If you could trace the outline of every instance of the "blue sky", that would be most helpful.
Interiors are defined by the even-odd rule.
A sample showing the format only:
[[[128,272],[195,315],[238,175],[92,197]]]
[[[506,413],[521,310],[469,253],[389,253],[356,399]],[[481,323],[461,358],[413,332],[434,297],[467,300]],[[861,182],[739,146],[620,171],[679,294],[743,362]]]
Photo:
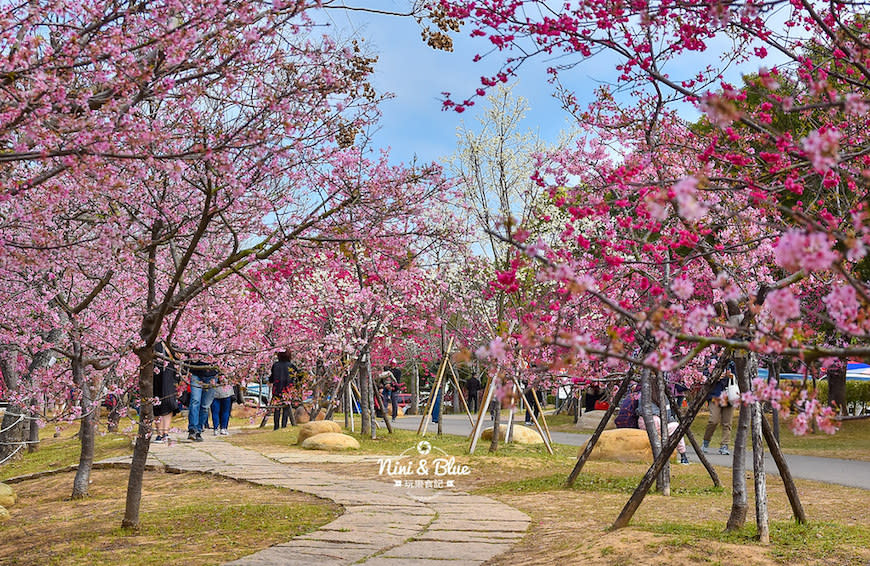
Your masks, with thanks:
[[[449,91],[459,100],[471,95],[480,84],[480,76],[495,74],[502,54],[497,54],[478,63],[472,61],[474,55],[488,46],[485,40],[469,38],[466,29],[454,35],[454,52],[437,51],[422,43],[419,25],[412,19],[337,10],[326,10],[327,19],[339,32],[339,37],[349,37],[355,32],[365,39],[379,59],[372,83],[379,92],[392,92],[396,97],[382,104],[381,127],[373,139],[378,147],[391,146],[394,160],[408,162],[415,154],[420,160],[430,161],[449,156],[455,149],[457,128],[463,120],[469,127],[476,127],[475,117],[483,102],[479,100],[475,106],[463,114],[441,110],[442,91]],[[527,99],[530,107],[524,127],[537,131],[543,140],[556,141],[561,129],[566,129],[566,115],[552,95],[553,86],[547,82],[544,61],[521,68],[519,81],[512,92]],[[399,11],[407,10],[407,0],[356,0],[356,5]],[[598,84],[590,78],[585,77],[589,93]],[[574,80],[584,78],[581,72],[574,71]]]
[[[470,96],[480,84],[480,77],[494,75],[506,53],[494,53],[476,64],[472,60],[475,54],[485,51],[491,46],[485,38],[470,39],[467,27],[454,35],[454,52],[437,51],[422,43],[419,27],[413,19],[339,9],[327,9],[315,18],[330,25],[329,33],[345,39],[352,37],[364,38],[372,52],[379,57],[372,83],[379,92],[392,92],[395,97],[382,105],[383,116],[380,129],[374,135],[375,147],[391,147],[394,161],[408,161],[416,155],[422,161],[440,160],[455,151],[457,127],[464,121],[469,127],[477,128],[475,117],[484,102],[479,99],[475,107],[462,114],[441,109],[442,91],[451,92],[457,101]],[[520,79],[512,92],[527,99],[530,108],[524,126],[535,131],[546,142],[555,142],[561,130],[568,130],[567,115],[552,95],[554,88],[547,80],[546,67],[555,62],[540,58],[524,65],[518,72]],[[602,53],[561,74],[560,79],[573,89],[582,106],[591,101],[594,91],[603,81],[616,76],[614,56]],[[711,49],[705,53],[690,53],[669,64],[667,70],[674,78],[694,75],[704,65],[715,62],[716,54],[730,46],[730,39],[707,40]],[[406,12],[411,0],[341,0],[347,5],[387,11]],[[763,62],[755,60],[727,69],[726,76],[731,82],[739,82],[740,74],[757,71],[760,65],[775,63],[772,57]],[[687,104],[684,110],[687,118],[695,119],[698,113]],[[773,15],[779,20],[785,16]]]

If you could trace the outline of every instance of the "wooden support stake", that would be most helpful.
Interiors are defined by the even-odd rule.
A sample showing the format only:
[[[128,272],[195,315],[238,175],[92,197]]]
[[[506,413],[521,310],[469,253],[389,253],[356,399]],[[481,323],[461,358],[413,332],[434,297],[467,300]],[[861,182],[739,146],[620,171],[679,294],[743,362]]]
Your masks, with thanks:
[[[426,432],[434,405],[443,377],[450,352],[452,348],[454,337],[451,336],[444,357],[441,362],[434,386],[431,390],[425,414],[418,427],[417,434],[425,437]],[[439,414],[439,424],[441,419],[442,414]],[[443,412],[443,407],[441,407],[441,413]]]
[[[452,375],[454,384],[466,414],[467,414],[470,424],[474,425],[474,422],[464,395],[462,393],[461,387],[457,376],[453,368],[452,363],[448,361],[448,366]]]
[[[528,410],[537,431],[541,436],[547,449],[548,453],[552,455],[554,453],[552,447],[548,434],[545,434],[533,410]],[[520,384],[518,379],[515,376],[513,379],[515,387],[523,394],[523,398],[525,398],[525,391]],[[537,396],[535,392],[535,397]],[[543,413],[541,413],[542,417]]]
[[[494,395],[496,379],[496,376],[492,376],[489,381],[480,407],[478,413],[477,420],[473,427],[471,435],[471,441],[469,449],[469,454],[474,454],[475,449],[482,432],[484,415],[488,412],[488,408]]]

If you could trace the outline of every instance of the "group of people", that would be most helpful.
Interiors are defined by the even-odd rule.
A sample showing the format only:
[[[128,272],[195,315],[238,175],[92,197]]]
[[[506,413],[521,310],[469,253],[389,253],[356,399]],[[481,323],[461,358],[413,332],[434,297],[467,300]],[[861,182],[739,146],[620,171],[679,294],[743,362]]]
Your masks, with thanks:
[[[705,429],[702,447],[703,453],[708,453],[711,441],[717,427],[721,427],[721,442],[718,453],[722,455],[730,455],[729,445],[731,440],[732,422],[735,408],[725,394],[730,380],[734,378],[734,366],[732,361],[728,369],[717,382],[706,398],[709,407],[710,417]],[[621,402],[615,422],[617,428],[637,427],[645,430],[648,419],[652,421],[654,429],[660,434],[662,421],[657,388],[654,385],[651,389],[652,402],[648,410],[650,414],[644,415],[643,404],[638,391],[626,395]],[[673,434],[679,426],[676,417],[667,406],[668,434]],[[684,438],[680,438],[677,448],[681,464],[689,464]],[[684,387],[678,394],[684,392]],[[681,395],[678,400],[683,401]]]
[[[208,425],[210,411],[214,434],[227,435],[232,404],[237,392],[225,376],[221,375],[216,367],[198,360],[179,362],[170,348],[160,341],[155,347],[153,392],[158,401],[154,406],[156,435],[152,442],[161,443],[169,442],[172,417],[179,412],[179,403],[177,395],[177,384],[182,380],[177,366],[185,367],[190,377],[190,392],[188,402],[188,439],[197,442],[203,441],[202,432]]]

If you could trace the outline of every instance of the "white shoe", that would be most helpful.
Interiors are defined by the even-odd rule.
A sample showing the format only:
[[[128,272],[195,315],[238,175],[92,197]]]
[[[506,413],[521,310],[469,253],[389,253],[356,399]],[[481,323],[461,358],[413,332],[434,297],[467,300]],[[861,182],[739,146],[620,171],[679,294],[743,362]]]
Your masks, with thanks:
[[[219,434],[219,430],[216,428],[214,429],[213,430],[213,435],[216,436]]]
[[[222,430],[221,428],[219,432],[220,434],[221,435],[228,435],[228,430],[224,428]]]

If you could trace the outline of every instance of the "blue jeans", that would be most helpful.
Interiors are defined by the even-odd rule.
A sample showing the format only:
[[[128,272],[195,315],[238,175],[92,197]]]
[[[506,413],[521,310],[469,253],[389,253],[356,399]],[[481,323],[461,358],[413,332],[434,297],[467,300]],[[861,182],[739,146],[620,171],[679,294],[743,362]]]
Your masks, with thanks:
[[[432,411],[431,422],[436,423],[440,420],[440,411],[441,407],[442,397],[441,393],[439,388],[439,390],[436,394],[436,396]]]
[[[398,406],[398,401],[397,392],[392,390],[384,390],[382,393],[382,409],[386,412],[391,405],[391,416],[393,419],[397,418]]]
[[[215,429],[227,429],[231,411],[232,401],[233,401],[232,397],[227,397],[225,398],[215,398],[211,405],[211,415],[213,427]]]
[[[214,399],[215,388],[211,387],[212,382],[201,382],[197,376],[191,375],[191,389],[190,402],[188,416],[189,421],[188,432],[201,433],[205,424],[208,419],[208,411]],[[208,385],[208,387],[202,388],[203,384]]]

